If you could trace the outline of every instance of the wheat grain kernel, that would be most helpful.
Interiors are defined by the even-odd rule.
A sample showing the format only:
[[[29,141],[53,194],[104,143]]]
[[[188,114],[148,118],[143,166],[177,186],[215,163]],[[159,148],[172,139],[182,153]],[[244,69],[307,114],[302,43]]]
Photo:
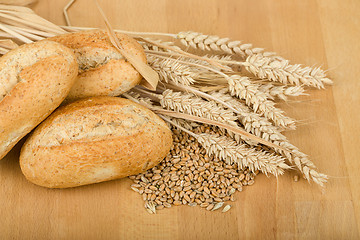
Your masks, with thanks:
[[[148,183],[149,183],[148,179],[146,177],[142,176],[141,177],[141,181],[147,184]]]
[[[218,202],[218,204],[217,202],[212,210],[213,211],[214,211],[222,207],[224,203],[225,202]]]
[[[204,189],[203,189],[206,194],[210,194],[210,191],[208,187],[204,187]]]
[[[170,208],[171,206],[171,204],[166,202],[163,203],[163,204],[166,208]]]
[[[170,191],[170,195],[173,199],[175,196],[175,191],[173,190]]]
[[[214,204],[209,204],[206,208],[206,210],[210,211],[211,210],[214,208]]]
[[[208,202],[204,202],[200,204],[200,207],[205,208],[210,205],[209,204]]]
[[[164,205],[157,205],[156,208],[156,210],[159,210],[164,209]]]
[[[226,196],[221,200],[225,201],[229,201],[230,199],[230,197],[228,196]]]
[[[184,194],[183,198],[188,202],[192,201],[191,200],[189,196],[190,195]]]
[[[224,213],[230,210],[231,206],[232,205],[227,205],[223,208],[222,213]]]
[[[201,193],[203,194],[204,198],[208,199],[210,197],[209,194],[208,194],[205,192]]]
[[[131,188],[132,190],[139,193],[140,192],[138,188],[132,187]]]
[[[157,191],[159,189],[157,187],[153,186],[149,186],[149,189],[153,191]]]
[[[164,178],[164,182],[166,183],[169,182],[170,178],[169,174],[168,176],[167,174]]]
[[[177,191],[174,197],[174,201],[178,201],[180,198],[179,194]]]
[[[191,184],[191,182],[189,181],[186,181],[186,180],[185,178],[185,180],[186,182],[185,182],[183,186],[186,187],[190,186]]]
[[[159,174],[157,174],[153,176],[152,179],[153,180],[157,180],[161,179],[161,175]]]
[[[150,200],[153,201],[156,199],[156,195],[154,194],[153,193],[150,197]]]
[[[210,198],[205,199],[205,202],[211,203],[214,202],[214,199],[210,197]]]
[[[199,199],[195,199],[195,202],[198,204],[200,204],[204,202]]]
[[[165,187],[165,184],[161,184],[159,188],[159,191],[164,191]]]

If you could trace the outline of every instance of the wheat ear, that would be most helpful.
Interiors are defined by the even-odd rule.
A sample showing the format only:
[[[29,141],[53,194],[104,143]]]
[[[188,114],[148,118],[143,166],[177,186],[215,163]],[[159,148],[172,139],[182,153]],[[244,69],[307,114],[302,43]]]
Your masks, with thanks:
[[[239,41],[232,41],[228,38],[221,38],[217,36],[212,36],[194,32],[181,32],[176,35],[176,37],[183,45],[209,51],[221,51],[230,54],[238,54],[246,58],[245,64],[238,62],[242,65],[245,65],[247,70],[256,76],[263,79],[268,79],[272,81],[277,81],[286,84],[294,84],[298,85],[302,84],[318,88],[324,88],[324,84],[332,84],[332,81],[326,77],[325,71],[324,71],[318,67],[313,68],[309,67],[303,67],[299,64],[291,65],[288,60],[274,54],[275,53],[263,52],[263,48],[252,48],[252,44],[243,44]]]
[[[211,35],[206,35],[201,33],[189,31],[187,32],[181,32],[176,35],[176,38],[180,40],[183,45],[192,47],[196,49],[200,49],[206,51],[219,51],[224,52],[228,54],[238,54],[244,57],[255,54],[263,52],[264,48],[252,48],[252,44],[242,44],[241,41],[232,41],[228,38],[220,38],[219,36]],[[263,53],[266,55],[273,55],[273,53]]]
[[[231,95],[239,98],[245,100],[246,104],[254,109],[254,111],[263,114],[267,118],[271,120],[278,126],[291,129],[295,129],[295,121],[292,119],[284,115],[282,110],[275,107],[275,103],[267,99],[267,97],[263,92],[258,91],[259,85],[251,83],[251,80],[247,77],[242,77],[237,75],[233,75],[228,78],[229,90]]]
[[[291,167],[286,164],[284,158],[275,154],[270,154],[264,151],[251,148],[244,144],[239,144],[236,142],[225,136],[219,136],[214,134],[204,133],[196,134],[190,131],[185,127],[178,124],[178,123],[173,122],[168,118],[162,115],[162,118],[176,127],[192,136],[197,139],[199,143],[203,146],[207,153],[211,156],[213,155],[229,164],[237,164],[240,169],[248,167],[250,171],[255,172],[257,169],[267,175],[272,174],[276,176],[276,177],[283,174],[285,170],[291,169]]]
[[[189,93],[177,92],[167,89],[160,96],[160,103],[163,108],[189,114],[200,117],[204,117],[213,120],[221,122],[226,123],[232,126],[237,126],[237,123],[235,122],[237,119],[233,112],[224,108],[220,106],[214,101],[207,101],[195,96],[195,95]]]
[[[268,57],[262,54],[254,54],[246,58],[246,62],[241,65],[244,65],[246,70],[253,74],[257,77],[263,79],[267,79],[271,81],[280,82],[284,84],[304,85],[319,88],[324,88],[324,84],[332,84],[332,80],[326,77],[325,71],[317,67],[313,68],[307,67],[303,67],[299,64],[291,65],[288,60],[282,58],[274,57]]]
[[[280,132],[278,128],[257,114],[252,112],[249,108],[239,101],[233,98],[226,94],[220,92],[216,92],[211,94],[212,95],[226,102],[236,109],[240,120],[244,127],[246,131],[250,132],[257,136],[262,138],[267,141],[269,141],[287,150],[286,152],[275,148],[274,150],[279,153],[286,157],[290,163],[294,163],[296,166],[308,181],[313,181],[321,186],[326,182],[328,177],[324,174],[320,173],[316,171],[316,167],[306,154],[300,152],[298,148],[290,143],[286,137]]]
[[[276,148],[280,147],[261,138],[247,132],[236,124],[236,122],[216,120],[212,120],[211,118],[196,116],[196,112],[188,113],[181,112],[172,110],[168,110],[160,107],[149,104],[143,101],[140,101],[127,93],[123,93],[123,96],[129,99],[139,103],[153,111],[158,114],[165,115],[169,117],[173,117],[177,118],[184,119],[205,124],[216,126],[222,129],[224,129],[231,133],[240,138],[262,144],[271,148]],[[154,99],[158,98],[157,101],[159,101],[160,95],[152,93],[147,93],[147,95],[154,98]],[[286,148],[281,150],[286,151]],[[140,89],[135,89],[138,90]]]
[[[273,125],[267,118],[263,117],[259,114],[252,111],[253,110],[237,99],[232,97],[226,93],[226,89],[210,93],[210,95],[217,99],[221,100],[231,106],[234,112],[236,112],[238,118],[241,123],[246,131],[250,132],[257,136],[262,138],[268,141],[270,140],[274,141],[275,140],[281,140],[285,138],[281,133],[281,128]]]
[[[291,129],[295,129],[295,124],[294,120],[290,118],[283,115],[283,111],[275,107],[275,103],[267,99],[266,95],[258,90],[259,86],[258,84],[254,84],[250,81],[248,77],[243,77],[236,75],[229,76],[220,71],[206,66],[202,66],[198,64],[193,63],[189,63],[190,65],[202,67],[203,69],[207,69],[224,77],[228,81],[230,93],[234,96],[236,96],[241,99],[244,99],[248,105],[253,107],[254,111],[261,112],[266,117],[272,120],[277,125],[282,127]]]
[[[266,94],[267,98],[271,99],[273,100],[277,98],[286,101],[288,96],[292,96],[293,97],[302,95],[306,95],[305,92],[304,94],[305,90],[302,86],[274,86],[273,84],[267,83],[269,84],[261,84],[258,90]]]
[[[192,72],[190,67],[174,59],[170,58],[163,59],[157,58],[153,55],[149,54],[147,54],[147,59],[149,64],[153,69],[157,71],[160,77],[160,81],[168,83],[171,82],[178,85],[178,84],[185,85],[190,85],[194,83],[197,76],[197,75],[193,70]]]
[[[262,150],[258,150],[249,147],[244,144],[239,144],[236,142],[225,136],[218,136],[210,134],[204,133],[200,133],[197,138],[200,144],[206,149],[207,153],[211,156],[213,155],[223,160],[228,163],[237,163],[240,168],[249,167],[250,170],[254,172],[254,171],[259,170],[267,175],[268,173],[275,175],[275,176],[282,175],[286,169],[291,169],[285,162],[284,158],[275,154],[271,154],[266,152]]]

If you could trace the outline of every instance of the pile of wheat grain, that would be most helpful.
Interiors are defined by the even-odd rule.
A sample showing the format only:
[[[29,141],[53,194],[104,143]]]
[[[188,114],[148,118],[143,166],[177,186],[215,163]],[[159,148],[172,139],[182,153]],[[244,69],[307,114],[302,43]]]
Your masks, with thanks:
[[[235,201],[234,192],[243,190],[243,186],[249,186],[254,184],[254,178],[258,171],[253,172],[246,168],[240,170],[236,164],[227,164],[214,156],[210,157],[196,139],[185,132],[173,128],[173,136],[174,144],[168,156],[157,166],[143,173],[129,177],[135,182],[131,187],[134,191],[140,193],[145,203],[145,207],[149,213],[156,213],[156,211],[165,208],[169,208],[173,205],[178,206],[178,205],[199,206],[208,210],[213,210],[222,209],[223,213],[230,209],[231,205],[225,202],[231,202]],[[194,131],[198,133],[211,132],[217,134],[210,127],[198,126]]]

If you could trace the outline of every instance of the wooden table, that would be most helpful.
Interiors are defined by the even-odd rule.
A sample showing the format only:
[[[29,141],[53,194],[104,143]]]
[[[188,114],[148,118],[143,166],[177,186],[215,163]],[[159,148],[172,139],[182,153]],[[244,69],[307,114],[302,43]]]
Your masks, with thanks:
[[[116,29],[139,31],[177,32],[191,30],[242,40],[278,53],[294,62],[309,65],[321,65],[329,70],[329,74],[335,82],[334,86],[323,91],[311,90],[309,95],[282,105],[289,115],[308,123],[300,125],[296,131],[287,134],[293,143],[310,155],[320,170],[332,176],[323,194],[315,185],[303,181],[293,182],[294,173],[289,173],[277,179],[258,176],[254,185],[235,195],[237,200],[229,213],[209,212],[200,208],[183,206],[161,211],[156,215],[150,215],[144,210],[142,197],[130,190],[130,179],[125,179],[71,189],[54,190],[38,187],[26,181],[21,173],[18,162],[19,144],[0,164],[0,239],[288,239],[360,239],[360,175],[359,147],[360,59],[360,1],[338,0],[260,0],[256,1],[240,0],[136,0],[102,0],[101,5]],[[74,26],[102,27],[102,23],[92,1],[78,0],[68,12]],[[57,24],[65,24],[62,9],[68,0],[40,0],[34,8],[40,15]]]

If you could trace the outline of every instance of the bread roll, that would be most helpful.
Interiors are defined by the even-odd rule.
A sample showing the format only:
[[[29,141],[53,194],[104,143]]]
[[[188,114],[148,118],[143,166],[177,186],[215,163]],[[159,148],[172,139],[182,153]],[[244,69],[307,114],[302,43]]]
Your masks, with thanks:
[[[151,168],[158,164],[168,153],[172,144],[172,135],[165,122],[150,110],[129,100],[115,97],[95,97],[77,101],[58,109],[37,128],[23,145],[20,156],[20,165],[23,173],[28,180],[38,185],[50,188],[63,188],[72,187],[116,179],[139,173]]]
[[[0,58],[0,160],[4,157],[17,142],[34,128],[50,114],[64,100],[73,84],[77,75],[78,67],[74,53],[69,49],[64,46],[54,42],[48,41],[44,41],[35,43],[23,45],[9,52]]]
[[[139,83],[142,77],[130,63],[126,61],[116,48],[112,45],[106,32],[99,30],[90,30],[56,36],[48,39],[62,44],[74,50],[79,66],[79,74],[77,79],[67,98],[69,100],[73,100],[81,98],[96,96],[117,96],[129,90]],[[139,43],[132,38],[124,34],[116,33],[123,47],[132,54],[138,56],[146,64],[146,56],[143,49]]]

